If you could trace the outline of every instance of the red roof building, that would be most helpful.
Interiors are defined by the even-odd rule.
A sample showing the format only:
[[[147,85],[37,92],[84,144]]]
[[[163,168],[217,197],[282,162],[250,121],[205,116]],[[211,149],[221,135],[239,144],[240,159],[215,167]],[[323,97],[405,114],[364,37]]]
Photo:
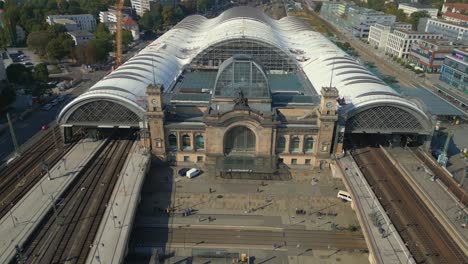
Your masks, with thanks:
[[[468,23],[468,15],[461,14],[459,13],[447,12],[443,14],[443,18],[448,21],[453,22],[459,24],[463,24]]]

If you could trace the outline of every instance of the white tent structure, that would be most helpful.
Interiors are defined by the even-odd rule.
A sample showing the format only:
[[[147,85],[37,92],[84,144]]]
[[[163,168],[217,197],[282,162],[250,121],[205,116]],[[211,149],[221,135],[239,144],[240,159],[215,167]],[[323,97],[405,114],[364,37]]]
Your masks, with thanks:
[[[429,118],[418,104],[402,97],[391,88],[322,35],[313,31],[301,21],[293,17],[286,17],[279,20],[274,20],[255,8],[247,7],[235,7],[224,12],[214,19],[208,19],[199,15],[189,16],[145,48],[117,69],[98,82],[85,93],[68,104],[60,113],[58,119],[61,124],[76,125],[95,125],[138,126],[147,109],[146,96],[146,87],[153,83],[161,84],[167,89],[171,87],[185,68],[195,65],[199,67],[216,68],[226,59],[239,52],[248,53],[260,61],[268,71],[303,72],[319,95],[321,88],[331,85],[337,88],[341,98],[346,98],[345,104],[340,107],[339,114],[349,120],[355,117],[351,127],[357,132],[362,131],[372,132],[375,127],[383,125],[388,132],[429,131],[431,126]],[[108,102],[104,107],[102,101]]]

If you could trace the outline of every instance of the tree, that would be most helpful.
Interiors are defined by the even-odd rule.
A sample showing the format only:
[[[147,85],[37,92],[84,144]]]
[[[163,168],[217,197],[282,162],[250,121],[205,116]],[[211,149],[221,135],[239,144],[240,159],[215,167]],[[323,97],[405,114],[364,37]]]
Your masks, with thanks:
[[[38,32],[33,32],[28,35],[27,42],[27,46],[35,51],[41,55],[43,55],[46,53],[46,49],[49,42],[52,37],[48,31],[36,31]]]
[[[13,85],[12,85],[5,81],[0,81],[0,87],[4,87],[3,88],[0,92],[0,110],[4,109],[6,107],[15,101],[16,95],[16,91]]]
[[[131,32],[132,31],[126,30],[122,30],[122,42],[123,46],[127,46],[133,42],[133,36]]]
[[[314,11],[318,13],[319,12],[320,12],[322,6],[322,2],[315,2],[315,4]]]
[[[46,51],[49,58],[50,59],[60,60],[61,59],[66,56],[66,52],[63,47],[59,39],[57,37],[56,39],[52,39],[47,45]]]
[[[165,25],[171,25],[174,21],[174,15],[173,8],[170,6],[164,6],[163,8],[162,15],[163,21]]]
[[[20,84],[26,84],[31,83],[32,79],[31,71],[28,68],[21,64],[13,63],[15,64],[10,64],[6,69],[7,78],[11,83]]]
[[[419,21],[421,18],[430,17],[430,16],[427,11],[419,11],[411,14],[409,18],[409,23],[411,23],[414,30],[415,29],[416,31]]]
[[[76,61],[76,63],[80,64],[84,64],[88,63],[86,61],[85,48],[87,46],[81,45],[74,47],[71,57]]]
[[[105,24],[103,23],[99,23],[96,27],[94,34],[97,40],[98,39],[109,41],[113,41],[113,36],[109,31]]]
[[[152,12],[148,11],[146,11],[140,19],[139,21],[139,25],[145,30],[152,30],[154,26],[154,20],[153,22]]]
[[[88,64],[92,64],[98,62],[103,62],[107,60],[109,51],[108,43],[104,40],[100,39],[93,39],[95,40],[90,40],[86,45],[84,49],[85,59],[85,63]]]
[[[386,4],[385,5],[385,13],[395,15],[397,21],[403,22],[407,21],[407,16],[403,11],[402,9],[398,9],[398,4],[393,2],[391,2]]]
[[[47,30],[52,36],[57,36],[63,33],[67,32],[67,30],[65,26],[61,24],[52,24],[54,25],[50,25]]]
[[[209,0],[197,0],[196,3],[197,12],[206,12],[207,9],[209,5]]]
[[[33,77],[36,82],[38,82],[47,83],[49,79],[48,77],[49,75],[47,67],[44,63],[40,63],[35,66],[34,69]]]

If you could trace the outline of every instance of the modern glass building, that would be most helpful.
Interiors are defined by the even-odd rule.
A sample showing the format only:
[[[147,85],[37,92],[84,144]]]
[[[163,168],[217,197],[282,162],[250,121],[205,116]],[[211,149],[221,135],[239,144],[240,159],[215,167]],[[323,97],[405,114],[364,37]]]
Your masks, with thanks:
[[[468,94],[468,49],[467,48],[463,49],[454,49],[453,53],[445,58],[444,63],[441,68],[440,79],[446,83]]]

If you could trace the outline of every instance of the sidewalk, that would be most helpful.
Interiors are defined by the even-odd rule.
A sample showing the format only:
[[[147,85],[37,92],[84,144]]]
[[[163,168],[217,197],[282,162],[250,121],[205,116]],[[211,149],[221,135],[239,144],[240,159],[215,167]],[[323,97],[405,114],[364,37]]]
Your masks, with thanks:
[[[397,147],[395,148],[387,149],[392,156],[416,185],[416,190],[419,196],[420,195],[422,200],[429,204],[441,215],[442,219],[438,217],[439,220],[452,237],[455,235],[455,240],[464,245],[461,248],[466,254],[468,250],[468,229],[461,226],[465,222],[463,216],[468,217],[468,211],[451,193],[447,192],[447,188],[440,180],[432,181],[431,180],[433,173],[411,152],[401,148]],[[454,232],[450,234],[452,230]]]
[[[131,150],[114,189],[109,203],[111,206],[107,207],[90,251],[87,258],[86,263],[95,263],[106,264],[122,263],[127,253],[127,245],[130,238],[130,234],[133,227],[135,214],[140,200],[140,194],[142,185],[151,165],[151,156],[143,152],[138,146],[138,142],[136,142]]]
[[[416,263],[393,225],[373,192],[356,164],[350,155],[338,160],[338,163],[344,173],[345,180],[351,189],[350,191],[352,195],[356,213],[359,214],[365,226],[361,226],[366,236],[367,243],[371,245],[370,251],[374,254],[375,263]],[[374,226],[373,213],[377,216],[380,227]]]
[[[52,203],[60,205],[60,197],[70,183],[79,173],[84,166],[94,155],[104,141],[90,142],[81,141],[67,154],[63,160],[50,169],[50,174],[43,177],[10,211],[10,213],[0,220],[0,263],[7,263],[13,259],[15,255],[15,246],[24,244],[28,238],[52,207]]]

